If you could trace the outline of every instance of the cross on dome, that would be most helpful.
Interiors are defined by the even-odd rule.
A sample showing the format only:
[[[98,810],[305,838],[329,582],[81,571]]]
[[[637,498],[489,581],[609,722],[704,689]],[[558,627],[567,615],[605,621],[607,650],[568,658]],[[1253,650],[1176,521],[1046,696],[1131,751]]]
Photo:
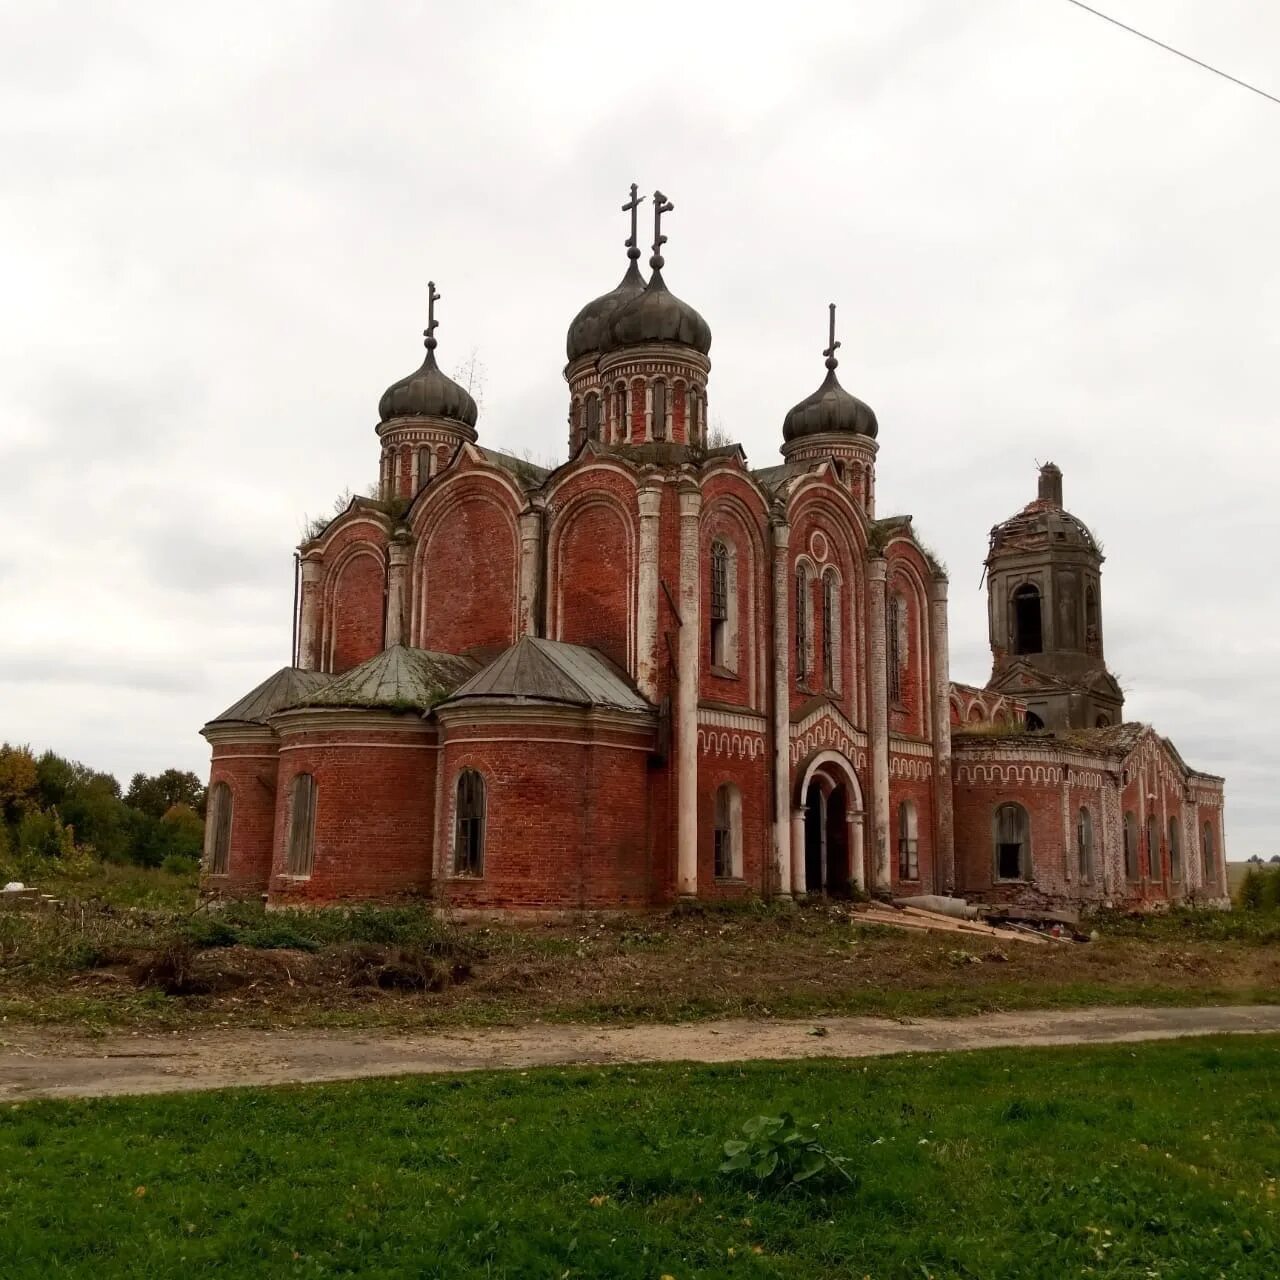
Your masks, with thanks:
[[[638,236],[637,222],[639,205],[648,197],[638,195],[638,184],[632,182],[630,189],[630,200],[621,207],[623,212],[629,212],[631,216],[630,223],[630,235],[625,243],[628,250],[628,257],[634,261],[640,257],[640,251],[637,244]]]
[[[425,346],[428,351],[434,351],[438,343],[433,334],[439,323],[435,317],[435,303],[442,297],[436,290],[434,281],[429,281],[428,310],[428,324],[424,330]]]
[[[650,267],[656,271],[661,269],[664,264],[664,259],[661,253],[661,246],[667,242],[667,237],[661,231],[661,220],[664,213],[672,211],[674,206],[660,190],[654,190],[654,230],[653,255],[650,260]]]
[[[822,352],[826,359],[826,367],[832,371],[839,365],[835,355],[836,351],[842,344],[835,338],[835,323],[836,303],[829,303],[829,346]]]

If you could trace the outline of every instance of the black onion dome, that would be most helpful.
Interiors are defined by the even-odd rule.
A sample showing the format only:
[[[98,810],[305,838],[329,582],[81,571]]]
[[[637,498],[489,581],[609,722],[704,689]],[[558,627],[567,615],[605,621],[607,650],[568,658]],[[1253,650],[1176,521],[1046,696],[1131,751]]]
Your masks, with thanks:
[[[473,428],[479,414],[472,395],[438,369],[434,353],[435,339],[429,337],[426,358],[418,370],[390,386],[383,394],[379,403],[380,422],[403,417],[433,417],[451,420]]]
[[[827,358],[827,377],[817,391],[793,407],[784,418],[783,435],[785,441],[828,433],[859,435],[874,439],[878,433],[878,423],[875,413],[869,406],[842,388],[835,371],[837,362],[832,358]]]
[[[615,311],[608,325],[607,339],[601,350],[611,351],[652,342],[666,342],[691,347],[703,354],[709,353],[712,334],[707,323],[695,309],[671,293],[667,288],[661,274],[660,259],[655,259],[656,265],[648,285],[643,292]]]
[[[571,362],[587,354],[599,352],[606,342],[609,321],[620,308],[645,290],[645,281],[633,257],[623,278],[616,288],[586,304],[579,312],[569,326],[566,341],[567,360]]]

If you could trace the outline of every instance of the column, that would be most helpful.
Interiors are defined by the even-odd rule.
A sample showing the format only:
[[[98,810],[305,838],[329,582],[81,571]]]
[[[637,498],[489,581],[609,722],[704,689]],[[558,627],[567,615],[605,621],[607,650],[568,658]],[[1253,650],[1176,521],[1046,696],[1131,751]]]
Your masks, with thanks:
[[[791,809],[790,826],[791,886],[794,896],[803,896],[807,893],[805,858],[805,825],[806,813],[803,808]]]
[[[301,563],[301,599],[299,633],[299,666],[308,670],[321,670],[321,582],[323,575],[323,563],[319,558],[304,557]]]
[[[541,610],[543,563],[542,511],[531,507],[519,516],[520,555],[519,604],[519,636],[539,636],[542,631]]]
[[[389,553],[384,640],[384,648],[407,643],[407,579],[412,547],[408,539],[394,539],[389,546]]]
[[[678,648],[678,697],[676,723],[676,750],[678,817],[677,825],[678,893],[683,897],[695,897],[698,889],[698,798],[697,721],[700,641],[699,526],[702,496],[700,491],[691,484],[679,494],[680,512],[680,628]]]
[[[637,620],[636,682],[641,694],[651,702],[658,702],[658,666],[656,657],[659,592],[659,532],[662,489],[656,485],[643,488],[638,493],[640,526],[639,541]]]
[[[930,584],[930,638],[933,680],[934,803],[935,817],[935,892],[951,895],[955,888],[953,796],[951,752],[948,599],[948,579],[938,575]]]
[[[868,563],[870,696],[870,738],[869,747],[871,763],[873,830],[873,891],[888,891],[891,886],[889,855],[889,765],[887,675],[886,594],[887,566],[884,557],[875,554]]]
[[[848,844],[853,883],[857,891],[865,893],[866,887],[864,838],[864,827],[865,819],[863,814],[849,814],[849,837]]]
[[[789,586],[791,579],[788,556],[790,527],[786,519],[771,520],[773,556],[772,591],[772,618],[773,624],[771,654],[773,665],[772,718],[774,805],[774,839],[778,896],[789,897],[797,884],[801,893],[805,892],[803,822],[798,845],[794,843],[795,820],[788,821],[791,810],[790,711],[790,667]],[[794,875],[797,858],[800,872]]]

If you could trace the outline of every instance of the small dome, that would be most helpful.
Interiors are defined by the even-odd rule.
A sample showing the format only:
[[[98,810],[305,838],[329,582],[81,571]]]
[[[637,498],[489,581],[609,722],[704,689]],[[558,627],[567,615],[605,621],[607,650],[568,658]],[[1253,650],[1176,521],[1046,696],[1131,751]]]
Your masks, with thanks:
[[[621,307],[645,291],[645,282],[634,257],[617,288],[586,304],[570,324],[566,340],[566,354],[570,363],[589,353],[599,352],[604,346],[607,336],[609,320]]]
[[[705,355],[710,351],[711,332],[707,323],[695,309],[672,294],[667,288],[661,274],[661,259],[655,257],[652,277],[644,291],[616,310],[608,324],[606,340],[601,349],[607,351],[654,342],[666,342],[691,347]]]
[[[809,436],[831,433],[859,435],[874,439],[878,433],[878,422],[874,411],[866,404],[843,388],[836,375],[836,360],[830,356],[827,361],[827,376],[817,391],[793,407],[786,415],[783,426],[784,441],[790,441]]]
[[[1064,509],[1062,502],[1062,473],[1056,465],[1049,463],[1040,468],[1039,495],[1018,512],[993,528],[990,537],[990,556],[1005,550],[1016,553],[1046,549],[1082,549],[1094,555],[1100,555],[1096,541],[1085,523]]]
[[[418,370],[390,386],[383,394],[379,403],[380,422],[403,417],[431,417],[448,419],[474,428],[478,415],[476,403],[468,392],[438,369],[434,354],[435,339],[429,337],[426,358]]]

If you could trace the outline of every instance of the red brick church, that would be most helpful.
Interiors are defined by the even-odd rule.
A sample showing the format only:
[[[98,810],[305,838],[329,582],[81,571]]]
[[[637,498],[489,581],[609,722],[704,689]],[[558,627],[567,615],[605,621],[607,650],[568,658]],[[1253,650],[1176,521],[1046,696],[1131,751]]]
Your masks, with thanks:
[[[649,279],[640,272],[634,187],[627,269],[616,287],[585,305],[567,328],[568,461],[549,471],[483,446],[473,397],[438,368],[433,285],[422,366],[385,390],[379,405],[380,492],[358,499],[300,548],[295,659],[203,728],[213,750],[203,887],[209,896],[256,896],[276,906],[420,897],[452,911],[644,908],[696,897],[949,893],[1047,906],[1223,900],[1223,779],[1190,769],[1167,739],[1123,717],[1123,694],[1105,665],[1099,550],[1087,527],[1063,508],[1061,472],[1042,467],[1037,498],[992,530],[987,567],[993,674],[984,689],[950,680],[946,576],[904,517],[876,513],[877,415],[838,380],[834,306],[822,384],[781,416],[781,463],[753,470],[741,448],[708,437],[711,328],[664,280],[662,219],[673,206],[655,191]]]

